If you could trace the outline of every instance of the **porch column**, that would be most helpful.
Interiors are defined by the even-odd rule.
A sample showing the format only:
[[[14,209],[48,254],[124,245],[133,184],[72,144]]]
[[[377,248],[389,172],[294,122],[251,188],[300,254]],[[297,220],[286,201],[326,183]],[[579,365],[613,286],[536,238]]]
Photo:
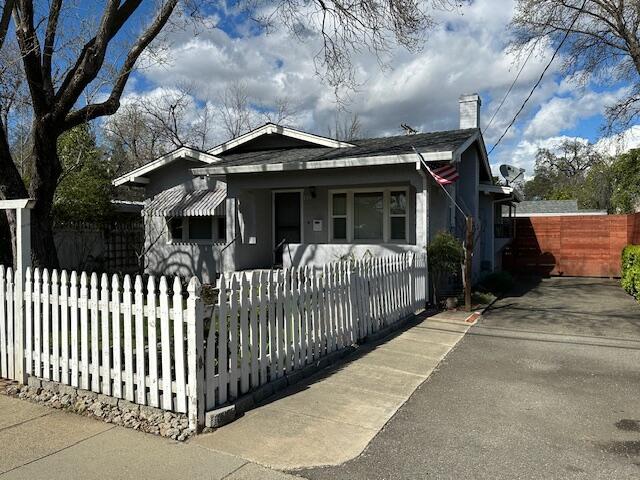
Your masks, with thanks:
[[[235,252],[238,240],[237,227],[237,200],[233,197],[227,197],[225,201],[226,213],[226,246],[222,253],[222,266],[223,271],[235,271]]]
[[[416,188],[416,246],[425,248],[428,242],[429,226],[428,197],[428,186],[426,174],[420,169],[418,171],[421,177],[422,186]]]

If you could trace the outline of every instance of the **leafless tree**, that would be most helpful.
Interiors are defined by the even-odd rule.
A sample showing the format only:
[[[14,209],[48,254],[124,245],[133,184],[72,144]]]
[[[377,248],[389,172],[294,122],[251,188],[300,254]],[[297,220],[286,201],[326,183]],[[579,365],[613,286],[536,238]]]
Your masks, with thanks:
[[[334,127],[329,126],[328,131],[328,136],[332,138],[344,141],[351,141],[363,137],[363,130],[358,113],[354,113],[345,117],[338,114],[336,115]]]
[[[273,106],[268,106],[264,111],[263,116],[266,121],[269,122],[280,125],[286,124],[297,113],[289,97],[279,97],[275,99]]]
[[[117,174],[144,164],[171,150],[186,145],[204,150],[209,144],[214,124],[214,114],[211,105],[207,103],[200,110],[196,107],[194,98],[188,85],[179,85],[170,89],[164,89],[151,95],[131,98],[122,106],[118,112],[104,122],[105,137],[110,145]]]
[[[6,132],[9,125],[0,124],[0,199],[30,197],[36,201],[32,216],[33,265],[54,267],[58,264],[52,229],[51,211],[55,190],[62,168],[56,149],[58,137],[73,127],[116,112],[126,85],[142,54],[146,51],[145,62],[160,58],[153,47],[164,47],[159,37],[173,22],[199,20],[209,29],[206,5],[219,3],[208,0],[161,0],[146,2],[139,0],[104,0],[82,3],[82,9],[71,0],[51,0],[44,2],[29,0],[5,0],[0,15],[0,51],[8,38],[16,39],[20,52],[20,63],[29,92],[29,102],[32,113],[31,144],[32,171],[28,186],[23,180],[15,163]],[[392,41],[412,49],[419,47],[425,27],[430,25],[428,6],[454,6],[454,0],[433,0],[428,5],[419,0],[368,0],[346,3],[336,0],[254,0],[245,2],[251,18],[261,17],[264,25],[282,24],[300,39],[320,36],[323,45],[318,55],[319,67],[331,85],[347,84],[352,77],[350,55],[367,48],[379,56],[388,51]],[[15,239],[15,217],[8,216],[12,234]]]
[[[229,139],[236,138],[252,129],[251,113],[251,109],[247,85],[241,82],[232,85],[225,89],[217,100],[218,106],[218,115],[225,132]]]
[[[608,112],[609,128],[624,128],[640,113],[640,1],[604,0],[518,0],[512,24],[512,28],[515,34],[515,47],[519,49],[529,49],[549,42],[552,47],[557,47],[566,35],[566,40],[563,47],[565,72],[585,79],[593,76],[606,83],[626,82],[631,84],[632,88],[628,95],[616,104],[610,106]]]

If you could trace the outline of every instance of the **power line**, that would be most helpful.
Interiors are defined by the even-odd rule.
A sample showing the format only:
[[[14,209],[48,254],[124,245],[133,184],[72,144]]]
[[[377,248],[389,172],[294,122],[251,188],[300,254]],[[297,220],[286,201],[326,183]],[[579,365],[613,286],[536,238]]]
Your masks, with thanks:
[[[515,123],[518,117],[522,112],[535,91],[540,84],[551,65],[565,42],[586,5],[587,0],[584,0],[580,8],[568,29],[566,31],[561,41],[555,50],[550,60],[547,64],[526,98],[503,133],[487,154],[491,154],[493,151],[500,143]]]
[[[484,133],[489,129],[493,122],[496,116],[501,109],[505,102],[507,98],[510,94],[515,85],[536,48],[538,42],[536,41],[529,52],[529,53],[510,86],[497,108],[494,112],[489,121],[487,125],[484,129]]]

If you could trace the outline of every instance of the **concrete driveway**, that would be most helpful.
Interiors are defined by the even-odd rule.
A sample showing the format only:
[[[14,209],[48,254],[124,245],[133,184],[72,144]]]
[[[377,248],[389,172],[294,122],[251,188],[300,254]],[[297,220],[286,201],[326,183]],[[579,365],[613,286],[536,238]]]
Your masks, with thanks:
[[[640,478],[640,306],[623,292],[616,281],[595,279],[553,278],[523,283],[520,289],[497,303],[464,338],[425,384],[421,386],[358,458],[341,466],[297,472],[310,479],[525,478]]]

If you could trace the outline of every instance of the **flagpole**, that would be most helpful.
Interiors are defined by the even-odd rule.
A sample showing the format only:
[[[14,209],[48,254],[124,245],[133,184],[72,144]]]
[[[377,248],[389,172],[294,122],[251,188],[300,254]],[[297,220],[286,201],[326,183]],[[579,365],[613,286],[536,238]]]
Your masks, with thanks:
[[[463,210],[455,200],[444,186],[438,182],[435,182],[438,184],[460,212],[462,214],[466,221],[468,217],[464,210]],[[419,157],[422,164],[433,177],[433,173],[423,157],[421,153],[420,153],[413,147],[412,147],[414,151]]]
[[[465,301],[465,311],[472,311],[471,295],[472,259],[474,246],[473,244],[474,237],[473,233],[474,229],[473,220],[473,216],[468,216],[442,184],[436,181],[463,216],[465,219],[466,230],[465,249],[465,257],[463,274]],[[417,151],[415,147],[412,147],[414,151],[418,156],[422,164],[435,180],[434,175],[421,153]]]

